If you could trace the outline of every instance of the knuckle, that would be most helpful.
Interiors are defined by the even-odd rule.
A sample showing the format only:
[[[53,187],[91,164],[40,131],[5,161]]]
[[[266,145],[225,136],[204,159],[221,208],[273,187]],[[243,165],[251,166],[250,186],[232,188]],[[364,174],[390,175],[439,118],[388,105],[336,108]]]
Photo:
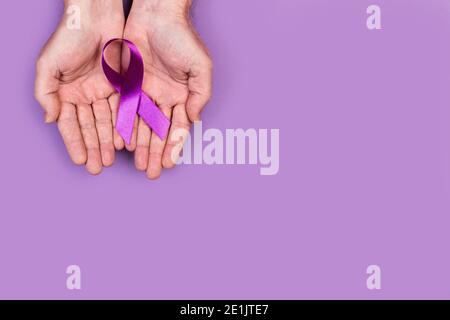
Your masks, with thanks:
[[[96,120],[96,125],[100,127],[112,127],[112,121],[111,117],[109,117],[105,115],[106,116],[97,117]]]
[[[162,151],[158,150],[151,150],[150,148],[149,157],[154,159],[158,159],[162,158]]]
[[[187,131],[191,130],[190,129],[190,124],[183,121],[172,120],[172,126],[177,129],[183,129]]]
[[[61,130],[63,130],[67,128],[68,127],[72,127],[78,125],[78,122],[76,118],[69,117],[65,116],[60,116],[58,120],[58,128]]]
[[[95,124],[93,123],[80,123],[80,128],[85,131],[90,131],[95,130]]]
[[[144,149],[148,149],[150,145],[150,141],[146,142],[138,142],[136,146],[138,148]]]

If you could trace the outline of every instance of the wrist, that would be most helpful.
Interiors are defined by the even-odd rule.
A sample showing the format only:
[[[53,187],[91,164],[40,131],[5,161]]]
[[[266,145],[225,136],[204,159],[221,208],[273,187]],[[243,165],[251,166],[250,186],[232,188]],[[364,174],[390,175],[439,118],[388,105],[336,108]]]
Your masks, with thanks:
[[[91,16],[95,18],[109,15],[113,14],[114,16],[118,16],[119,14],[123,15],[123,11],[122,0],[94,0],[96,1],[90,0],[64,0],[64,5],[66,9],[72,6],[76,6],[80,8],[80,10],[84,12],[89,16]]]
[[[190,9],[192,4],[192,0],[133,0],[133,9],[136,10],[147,13],[153,16],[180,17],[188,17]]]

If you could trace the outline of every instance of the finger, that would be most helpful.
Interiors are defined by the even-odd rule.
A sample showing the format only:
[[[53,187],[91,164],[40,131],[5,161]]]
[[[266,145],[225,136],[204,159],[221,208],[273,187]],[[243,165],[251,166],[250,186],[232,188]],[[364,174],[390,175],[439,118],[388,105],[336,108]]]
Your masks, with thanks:
[[[140,171],[145,171],[147,168],[149,155],[149,151],[151,135],[151,130],[143,120],[144,119],[140,118],[137,131],[137,143],[135,153],[135,164],[136,168]]]
[[[85,164],[87,160],[87,155],[86,150],[80,129],[78,121],[76,109],[74,105],[67,103],[63,103],[61,109],[60,115],[58,119],[58,128],[62,137],[68,152],[72,160],[75,164],[80,165]]]
[[[117,150],[122,150],[125,146],[124,140],[122,138],[115,128],[116,126],[117,117],[120,100],[120,95],[118,94],[113,94],[108,100],[111,111],[112,121],[114,129],[113,132],[113,137],[114,145]]]
[[[176,164],[179,158],[180,152],[189,132],[192,123],[190,121],[186,111],[185,105],[177,105],[173,110],[172,121],[170,131],[168,136],[163,155],[162,163],[164,168],[173,168]]]
[[[203,62],[199,64],[196,68],[192,69],[189,74],[188,86],[189,90],[189,94],[186,106],[187,113],[191,122],[200,121],[200,116],[201,112],[211,97],[212,91],[212,62],[209,57],[205,57]]]
[[[36,66],[35,95],[36,99],[45,111],[45,122],[49,123],[53,122],[57,120],[61,110],[61,106],[58,95],[59,81],[57,77],[58,71],[55,67],[45,61],[44,59],[40,58],[37,63]]]
[[[111,112],[107,99],[103,99],[98,101],[93,104],[93,108],[96,128],[98,135],[99,144],[100,144],[101,157],[103,165],[107,167],[112,165],[114,161],[115,156],[113,140],[113,130]]]
[[[151,136],[149,154],[149,158],[147,170],[147,177],[152,180],[158,179],[160,177],[162,169],[162,157],[164,149],[166,143],[166,139],[161,140],[155,132],[152,132]],[[160,110],[170,119],[172,114],[171,108],[165,108]]]
[[[137,132],[138,118],[136,115],[135,120],[133,125],[133,129],[131,138],[130,143],[125,145],[126,149],[131,152],[135,151],[136,147],[137,139]]]
[[[101,152],[100,154],[99,143],[95,123],[94,117],[91,106],[86,104],[78,105],[77,112],[78,110],[78,118],[82,134],[87,151],[87,159],[86,168],[88,172],[95,175],[100,173],[102,169]]]

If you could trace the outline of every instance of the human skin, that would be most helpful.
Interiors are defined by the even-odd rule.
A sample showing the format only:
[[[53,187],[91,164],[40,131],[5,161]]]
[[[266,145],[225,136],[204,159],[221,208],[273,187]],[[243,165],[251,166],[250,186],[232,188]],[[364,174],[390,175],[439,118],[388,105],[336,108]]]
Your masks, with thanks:
[[[65,0],[65,12],[70,6],[75,6],[79,9],[81,22],[80,29],[72,29],[67,26],[70,15],[64,14],[55,32],[44,47],[37,61],[36,68],[35,95],[45,112],[45,122],[50,123],[57,121],[60,132],[72,161],[76,164],[85,166],[90,174],[99,174],[104,166],[109,166],[113,164],[115,156],[114,143],[117,149],[123,148],[123,141],[117,133],[113,133],[113,125],[119,102],[119,97],[105,77],[101,67],[101,53],[104,43],[113,38],[122,38],[125,20],[121,0]],[[111,51],[108,57],[108,62],[120,68],[121,48]]]
[[[130,144],[127,149],[135,152],[135,163],[137,170],[145,171],[149,179],[157,179],[160,175],[163,168],[171,168],[175,166],[176,158],[172,154],[173,149],[180,143],[179,139],[171,139],[171,136],[179,136],[179,132],[188,132],[193,122],[199,121],[201,112],[211,97],[212,75],[212,62],[205,47],[192,26],[189,14],[192,0],[134,0],[125,28],[124,37],[137,45],[144,59],[144,74],[143,91],[150,96],[162,111],[172,121],[168,139],[162,140],[153,132],[149,128],[142,119],[137,119]],[[126,64],[126,59],[122,60]]]
[[[35,94],[46,113],[45,122],[50,123],[56,121],[72,161],[80,165],[85,164],[88,171],[93,174],[99,174],[104,166],[110,166],[114,161],[114,149],[124,149],[125,143],[114,128],[120,98],[105,77],[101,68],[101,53],[103,45],[112,38],[125,38],[135,43],[141,52],[145,66],[143,89],[155,102],[172,122],[168,138],[163,141],[137,116],[131,143],[125,147],[130,151],[135,151],[135,164],[138,170],[145,171],[150,179],[158,179],[163,168],[173,168],[176,161],[172,154],[173,149],[179,147],[179,139],[170,139],[171,135],[181,129],[188,133],[193,121],[199,121],[201,112],[211,96],[211,85],[212,63],[204,46],[192,26],[189,16],[191,0],[135,0],[125,27],[121,0],[65,0],[66,9],[74,4],[81,9],[81,30],[67,29],[67,15],[64,16],[56,31],[44,48],[37,62]],[[127,52],[115,47],[107,50],[107,62],[117,70],[127,69]]]

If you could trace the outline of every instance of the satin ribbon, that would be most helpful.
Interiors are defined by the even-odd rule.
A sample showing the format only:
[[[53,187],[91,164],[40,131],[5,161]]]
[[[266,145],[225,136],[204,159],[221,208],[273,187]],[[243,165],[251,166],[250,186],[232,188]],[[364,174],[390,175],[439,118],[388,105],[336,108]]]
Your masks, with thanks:
[[[145,122],[159,137],[162,141],[166,138],[170,125],[170,121],[147,95],[142,91],[142,87],[144,74],[144,66],[143,59],[137,47],[131,41],[124,39],[112,39],[105,44],[102,53],[102,66],[105,75],[116,91],[120,93],[121,97],[116,124],[116,128],[118,132],[128,145],[131,141],[131,137],[135,120],[137,113]],[[128,46],[130,53],[130,62],[127,72],[123,75],[117,72],[108,65],[105,58],[105,52],[108,46],[115,41],[121,41]]]

